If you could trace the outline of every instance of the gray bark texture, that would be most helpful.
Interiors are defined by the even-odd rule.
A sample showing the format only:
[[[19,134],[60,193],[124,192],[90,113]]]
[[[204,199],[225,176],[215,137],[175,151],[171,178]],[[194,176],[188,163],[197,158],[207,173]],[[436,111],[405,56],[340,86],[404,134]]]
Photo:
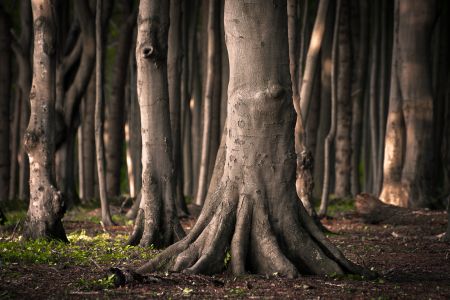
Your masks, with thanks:
[[[8,200],[9,195],[10,163],[9,134],[10,130],[9,126],[10,112],[9,105],[10,101],[11,79],[11,50],[10,46],[11,42],[10,27],[10,22],[9,17],[3,7],[3,4],[0,4],[0,65],[2,66],[0,69],[0,201]]]
[[[28,154],[30,162],[30,206],[24,221],[21,242],[31,239],[43,238],[58,239],[68,242],[61,220],[66,210],[66,204],[60,192],[56,190],[54,177],[55,169],[55,90],[56,56],[56,29],[50,0],[33,0],[32,5],[34,28],[33,82],[30,94],[31,112],[30,122],[24,136],[24,147]]]
[[[121,169],[123,162],[123,150],[125,118],[125,90],[127,75],[129,56],[132,43],[133,31],[136,23],[137,13],[137,8],[133,10],[133,1],[121,0],[116,2],[120,9],[121,19],[119,33],[119,38],[114,61],[113,73],[111,87],[111,95],[109,103],[107,135],[108,135],[108,142],[105,149],[106,167],[106,180],[108,197],[120,197],[120,182]]]
[[[337,198],[346,197],[350,195],[351,150],[351,140],[350,138],[352,118],[351,88],[352,58],[351,38],[350,29],[350,9],[348,1],[343,1],[342,3],[339,29],[338,48],[339,52],[337,82],[337,121],[335,147],[336,152],[335,155],[335,176],[336,180],[334,193]]]
[[[142,184],[142,197],[133,232],[125,245],[140,245],[144,247],[148,247],[153,244],[157,248],[166,247],[183,238],[185,235],[178,218],[175,204],[176,186],[175,174],[173,172],[173,148],[171,134],[167,66],[168,35],[169,27],[169,3],[165,1],[151,0],[141,0],[137,24],[138,33],[136,47],[138,93],[141,115],[142,149],[142,163],[143,167]]]
[[[225,30],[230,62],[230,74],[225,164],[222,178],[216,190],[207,201],[195,225],[186,237],[168,248],[148,263],[135,271],[140,274],[164,268],[194,274],[200,273],[208,275],[221,272],[224,267],[224,260],[229,248],[231,256],[229,267],[233,275],[246,275],[247,271],[269,275],[277,272],[282,276],[293,278],[301,273],[327,275],[349,272],[372,278],[377,277],[376,273],[348,261],[343,255],[320,231],[309,216],[298,197],[295,189],[296,167],[294,132],[296,117],[292,99],[291,83],[289,70],[287,28],[287,1],[265,1],[225,1]]]
[[[432,198],[435,194],[436,185],[433,180],[435,172],[434,156],[433,121],[433,102],[434,97],[432,92],[431,77],[430,50],[432,31],[438,15],[438,1],[429,0],[425,2],[419,1],[413,5],[408,1],[400,0],[400,10],[398,34],[398,57],[397,74],[399,78],[399,84],[403,101],[402,106],[406,130],[406,149],[402,174],[402,185],[407,198],[408,208],[422,208],[429,207]]]

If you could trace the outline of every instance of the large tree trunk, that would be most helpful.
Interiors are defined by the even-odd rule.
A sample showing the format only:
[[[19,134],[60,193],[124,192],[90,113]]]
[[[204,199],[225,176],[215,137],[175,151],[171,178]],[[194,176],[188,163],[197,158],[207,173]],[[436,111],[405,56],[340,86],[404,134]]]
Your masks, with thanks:
[[[175,184],[177,188],[176,198],[176,202],[179,214],[188,214],[186,203],[184,198],[183,187],[183,177],[181,176],[182,166],[181,123],[181,75],[182,69],[183,49],[181,31],[182,20],[181,17],[181,1],[177,0],[172,0],[170,3],[170,25],[168,37],[168,47],[167,68],[169,93],[170,111],[171,134],[173,143],[173,171],[175,175]]]
[[[10,101],[11,79],[11,50],[10,46],[11,42],[11,36],[9,31],[10,27],[10,22],[9,17],[5,11],[2,4],[0,4],[0,65],[2,66],[0,69],[0,201],[8,200],[9,194],[10,166],[9,134],[10,130],[9,125],[9,119],[10,112],[9,105]]]
[[[430,49],[432,32],[437,16],[437,1],[419,1],[413,5],[408,1],[401,0],[398,34],[398,57],[397,74],[399,78],[399,84],[403,101],[402,107],[405,120],[407,144],[402,175],[402,185],[406,194],[408,206],[412,208],[429,207],[432,198],[435,194],[436,185],[433,181],[435,164],[434,165],[433,114],[433,96],[431,82]]]
[[[402,109],[402,101],[397,73],[398,57],[398,33],[399,11],[398,1],[396,0],[394,12],[394,40],[392,56],[392,66],[391,73],[390,94],[385,140],[383,179],[382,189],[379,197],[384,203],[398,206],[407,207],[407,202],[403,192],[401,182],[403,163],[403,155],[404,147],[403,143],[404,133],[404,121]]]
[[[360,175],[359,166],[360,166],[362,147],[362,136],[364,103],[365,87],[366,83],[369,47],[368,38],[369,40],[369,5],[368,0],[358,1],[352,1],[353,9],[359,9],[359,12],[352,16],[351,24],[353,51],[353,72],[354,79],[352,82],[352,118],[351,141],[352,146],[351,167],[351,193],[354,197],[361,192]]]
[[[351,90],[352,54],[350,28],[349,5],[349,1],[344,1],[342,4],[339,29],[339,64],[337,78],[337,122],[335,148],[336,148],[335,173],[336,180],[334,193],[337,198],[345,197],[350,195],[351,150],[351,141],[350,137],[352,117]]]
[[[139,8],[138,25],[138,32],[136,48],[138,93],[141,114],[142,134],[142,162],[143,166],[142,185],[142,197],[133,232],[126,244],[131,245],[139,244],[145,248],[153,244],[156,247],[165,247],[183,238],[185,234],[178,219],[175,205],[176,187],[175,174],[173,173],[171,128],[170,123],[169,98],[167,72],[167,53],[169,22],[169,2],[154,0],[141,0]]]
[[[124,115],[125,101],[125,90],[130,49],[132,44],[133,30],[136,23],[137,13],[137,9],[133,10],[132,1],[125,0],[117,1],[121,14],[121,19],[118,44],[114,61],[113,73],[111,86],[112,90],[109,104],[107,133],[108,137],[108,142],[105,149],[106,167],[106,180],[108,197],[120,197],[120,179],[122,165],[124,137],[125,113]]]
[[[31,120],[24,136],[24,147],[29,156],[31,169],[30,180],[30,205],[24,223],[21,242],[42,237],[67,241],[66,235],[61,220],[66,210],[66,204],[60,192],[56,191],[54,178],[55,166],[55,84],[56,62],[56,26],[53,15],[51,0],[32,0],[34,28],[33,82],[30,95],[31,109]]]
[[[206,203],[198,220],[186,238],[173,245],[135,272],[140,273],[150,272],[164,268],[190,273],[213,274],[222,271],[228,248],[231,255],[230,270],[235,275],[246,275],[247,271],[267,275],[275,273],[292,278],[302,273],[322,275],[341,274],[348,272],[359,274],[369,278],[375,277],[376,273],[348,261],[338,249],[321,233],[307,213],[297,195],[295,187],[296,175],[294,132],[296,118],[293,104],[288,60],[287,13],[286,1],[264,1],[249,4],[242,1],[227,1],[225,5],[225,28],[230,61],[230,75],[226,157],[224,172],[218,187]]]

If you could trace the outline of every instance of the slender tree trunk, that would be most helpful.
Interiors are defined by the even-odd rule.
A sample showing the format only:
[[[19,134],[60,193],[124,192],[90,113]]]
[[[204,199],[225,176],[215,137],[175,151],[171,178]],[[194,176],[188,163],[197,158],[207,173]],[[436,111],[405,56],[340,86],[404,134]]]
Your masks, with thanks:
[[[364,99],[366,87],[369,46],[368,40],[369,38],[369,4],[368,0],[363,0],[358,2],[353,1],[351,6],[357,6],[359,10],[359,14],[355,14],[358,18],[352,16],[352,40],[353,48],[354,60],[353,70],[355,78],[352,84],[352,122],[351,141],[352,145],[351,168],[351,193],[354,197],[360,194],[361,190],[360,177],[360,172],[359,168],[361,159],[362,143],[363,114],[364,110]]]
[[[445,122],[442,137],[442,144],[441,149],[442,161],[444,172],[444,192],[450,192],[450,190],[446,190],[445,187],[450,188],[450,75],[447,75],[447,82],[446,101],[444,118]]]
[[[376,181],[374,184],[374,195],[379,196],[381,192],[383,177],[384,145],[386,126],[386,91],[387,83],[386,79],[388,75],[386,71],[388,51],[387,50],[387,24],[388,26],[387,18],[388,14],[387,9],[387,0],[382,0],[381,5],[380,43],[380,62],[378,86],[378,99],[379,97],[378,106],[378,142],[376,172],[377,176]]]
[[[170,111],[171,134],[173,143],[173,162],[175,178],[175,184],[177,188],[176,199],[177,209],[179,215],[187,215],[188,213],[183,191],[183,179],[181,175],[182,169],[182,162],[181,115],[181,76],[182,68],[183,50],[181,31],[182,20],[181,9],[181,1],[177,0],[170,1],[170,25],[168,37],[168,50],[167,65]]]
[[[222,132],[226,122],[227,114],[227,107],[229,76],[229,64],[228,53],[226,47],[224,25],[224,6],[225,0],[220,0],[220,39],[221,45],[220,43],[221,55],[221,90],[220,123],[220,128],[219,132]]]
[[[315,179],[314,196],[317,198],[321,198],[323,185],[324,173],[324,141],[330,130],[331,118],[331,58],[333,39],[333,33],[335,13],[335,3],[331,1],[327,16],[327,23],[323,39],[323,44],[321,52],[321,73],[320,82],[321,86],[320,97],[320,123],[318,137],[317,149],[315,154],[314,181]]]
[[[56,26],[53,15],[51,0],[33,0],[32,4],[34,27],[33,83],[30,95],[31,109],[31,119],[35,122],[30,122],[24,137],[24,147],[28,154],[31,162],[30,187],[30,205],[24,222],[21,243],[31,239],[37,239],[42,237],[67,241],[66,235],[61,220],[66,210],[65,202],[60,192],[56,191],[54,178],[55,170],[55,91],[56,55]]]
[[[287,0],[288,29],[289,53],[290,72],[291,76],[292,85],[293,99],[294,103],[299,103],[299,96],[298,66],[298,53],[297,49],[298,41],[297,41],[299,36],[298,31],[298,18],[297,11],[298,0]]]
[[[318,136],[320,115],[321,85],[320,79],[321,75],[321,66],[319,60],[317,67],[317,69],[315,73],[314,82],[311,100],[311,104],[309,108],[308,118],[309,120],[306,126],[306,146],[309,150],[313,156],[315,161],[315,156],[317,149],[317,142]]]
[[[331,146],[336,134],[337,124],[337,85],[337,59],[339,28],[341,24],[340,17],[341,19],[341,12],[342,0],[337,0],[334,28],[332,49],[331,58],[331,121],[330,130],[325,140],[324,153],[324,174],[322,196],[320,209],[318,215],[321,217],[326,216],[328,207],[328,198],[330,187],[330,178],[331,172],[330,168],[331,164]]]
[[[168,248],[147,264],[135,271],[139,274],[165,268],[186,273],[211,275],[222,271],[228,248],[232,259],[228,270],[235,275],[245,275],[248,271],[259,274],[277,274],[292,278],[302,273],[326,275],[344,274],[344,269],[372,279],[376,274],[347,260],[337,248],[320,232],[299,201],[295,188],[296,179],[294,131],[296,117],[293,105],[288,59],[289,52],[287,34],[287,12],[286,1],[267,1],[256,3],[246,3],[228,0],[225,5],[225,26],[230,62],[230,77],[227,134],[226,162],[221,182],[204,207],[201,215],[187,237]],[[252,39],[253,35],[261,38]]]
[[[80,117],[81,119],[77,134],[77,158],[78,162],[79,184],[79,195],[80,199],[84,199],[85,198],[84,185],[85,180],[84,177],[83,150],[83,135],[82,137],[83,129],[83,118],[82,114],[84,101],[82,101],[80,109]]]
[[[337,198],[346,197],[350,195],[351,150],[351,138],[350,140],[352,114],[351,93],[352,54],[350,28],[349,2],[347,1],[342,2],[339,30],[339,52],[337,82],[337,117],[336,138],[335,147],[336,151],[335,170],[335,176],[336,180],[334,193]]]
[[[11,42],[10,27],[10,22],[9,17],[3,7],[3,4],[0,4],[0,65],[2,66],[0,69],[0,201],[7,201],[9,196],[10,176],[10,154],[9,143],[10,139],[9,134],[10,130],[9,121],[10,110],[9,105],[10,101],[11,79],[11,50],[10,46]]]
[[[408,1],[400,0],[400,14],[398,40],[398,61],[397,72],[399,79],[399,84],[403,101],[402,107],[405,120],[407,146],[402,174],[402,185],[406,194],[408,206],[412,208],[429,207],[431,200],[434,195],[436,185],[433,180],[435,174],[433,132],[433,97],[431,81],[430,49],[432,32],[437,16],[437,1],[430,0],[425,2],[418,2],[411,6]]]
[[[374,23],[372,37],[371,69],[370,74],[370,107],[371,149],[373,180],[372,188],[371,192],[374,193],[378,184],[377,164],[378,160],[378,122],[379,122],[377,106],[377,85],[379,61],[380,20],[380,2],[373,2],[372,6]]]
[[[132,1],[125,0],[116,1],[121,11],[121,22],[119,32],[119,38],[114,63],[112,81],[111,85],[112,89],[109,103],[108,120],[108,125],[107,130],[108,140],[105,151],[106,165],[106,180],[108,197],[120,197],[120,191],[121,173],[123,153],[125,116],[124,112],[125,104],[124,98],[130,49],[132,44],[132,36],[133,29],[136,23],[137,13],[137,8],[133,10]]]
[[[15,200],[16,196],[16,188],[18,176],[18,170],[19,164],[18,166],[19,144],[20,115],[21,105],[21,92],[20,88],[16,87],[15,94],[14,121],[13,119],[11,134],[11,161],[10,178],[9,195],[8,200]]]
[[[95,164],[96,157],[95,144],[95,98],[96,88],[95,84],[96,80],[95,72],[92,73],[84,100],[85,102],[84,109],[83,135],[83,161],[84,183],[83,182],[84,190],[84,195],[86,199],[91,199],[95,197],[95,173],[97,172]]]
[[[208,14],[208,53],[205,96],[204,105],[204,123],[203,128],[202,153],[200,166],[198,190],[196,197],[196,203],[199,205],[203,205],[206,196],[208,184],[208,167],[210,152],[212,122],[214,83],[214,68],[216,64],[214,60],[216,52],[215,49],[216,44],[215,41],[216,37],[215,30],[215,24],[214,20],[216,7],[215,1],[211,1],[208,6],[209,9]]]
[[[304,71],[304,62],[306,46],[306,34],[309,21],[309,0],[305,0],[304,2],[303,17],[303,21],[302,28],[300,36],[299,54],[299,58],[298,73],[299,71],[298,80],[298,91],[300,92],[302,88],[303,74],[304,74],[303,69]],[[300,13],[301,11],[300,7],[300,3],[298,3],[298,17],[300,17]]]
[[[97,167],[98,173],[101,205],[102,217],[102,221],[105,226],[110,226],[114,224],[111,219],[108,200],[106,182],[106,176],[104,168],[105,162],[104,153],[104,149],[101,113],[103,105],[103,53],[102,24],[101,20],[102,14],[102,0],[97,0],[97,5],[95,21],[96,27],[96,94],[95,117],[95,139],[96,149]]]
[[[402,171],[403,167],[404,137],[405,126],[402,108],[402,100],[397,73],[398,63],[398,43],[399,9],[399,0],[396,0],[394,11],[394,40],[392,56],[392,65],[390,91],[389,107],[386,130],[385,141],[385,149],[383,175],[383,183],[381,193],[379,197],[384,203],[404,207],[408,206],[401,183]]]
[[[30,195],[30,188],[29,184],[30,176],[30,168],[29,159],[27,153],[24,148],[23,139],[21,139],[20,144],[21,146],[19,152],[20,157],[19,164],[20,162],[19,179],[19,189],[18,194],[19,200],[25,201],[29,199]],[[20,133],[20,136],[24,136],[28,123],[30,119],[30,102],[29,97],[23,96],[21,103]],[[28,89],[30,91],[31,87],[31,83]],[[30,68],[30,75],[32,74]],[[30,93],[26,93],[29,95]]]
[[[125,245],[134,245],[139,244],[144,247],[148,247],[152,244],[156,247],[166,247],[185,236],[177,215],[175,203],[176,189],[176,183],[172,159],[173,155],[170,120],[170,114],[167,69],[167,54],[169,23],[169,3],[165,1],[149,0],[140,0],[138,22],[137,28],[138,32],[136,48],[137,70],[138,94],[141,114],[142,134],[142,162],[143,166],[142,183],[142,197],[134,229]]]

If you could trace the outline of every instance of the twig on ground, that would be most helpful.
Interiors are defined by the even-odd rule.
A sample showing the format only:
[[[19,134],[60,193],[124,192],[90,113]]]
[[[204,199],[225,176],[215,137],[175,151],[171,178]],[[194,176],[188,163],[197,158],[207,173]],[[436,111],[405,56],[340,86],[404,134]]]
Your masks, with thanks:
[[[104,232],[108,234],[112,235],[112,236],[117,238],[117,235],[116,235],[108,230],[102,221],[100,221],[100,223],[102,227]]]
[[[392,232],[391,235],[396,238],[410,238],[408,239],[415,238],[432,239],[441,239],[445,234],[446,233],[439,234],[439,235],[423,236],[416,236],[418,235],[409,236],[401,234],[394,232]]]
[[[131,199],[130,196],[127,196],[126,198],[121,205],[119,211],[118,209],[118,214],[122,214],[123,213],[123,209],[130,199]]]
[[[21,221],[21,220],[20,218],[16,224],[15,228],[14,228],[12,236],[10,238],[6,239],[6,241],[10,241],[11,239],[11,242],[14,238],[16,230],[18,227]]]
[[[93,259],[89,257],[90,260],[95,264],[98,269],[103,270],[98,263],[93,260]]]

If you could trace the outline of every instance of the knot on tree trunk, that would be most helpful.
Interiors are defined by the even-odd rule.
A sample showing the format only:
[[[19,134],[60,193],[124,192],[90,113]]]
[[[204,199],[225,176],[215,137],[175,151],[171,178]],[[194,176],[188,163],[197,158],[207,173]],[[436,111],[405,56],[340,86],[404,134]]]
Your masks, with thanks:
[[[23,141],[23,145],[24,149],[28,152],[36,147],[38,144],[40,137],[43,136],[44,132],[44,131],[39,129],[37,130],[26,130]]]
[[[44,16],[41,16],[35,20],[35,32],[43,37],[43,51],[46,55],[51,56],[55,54],[56,50],[56,30],[52,27],[53,21],[48,18]]]

